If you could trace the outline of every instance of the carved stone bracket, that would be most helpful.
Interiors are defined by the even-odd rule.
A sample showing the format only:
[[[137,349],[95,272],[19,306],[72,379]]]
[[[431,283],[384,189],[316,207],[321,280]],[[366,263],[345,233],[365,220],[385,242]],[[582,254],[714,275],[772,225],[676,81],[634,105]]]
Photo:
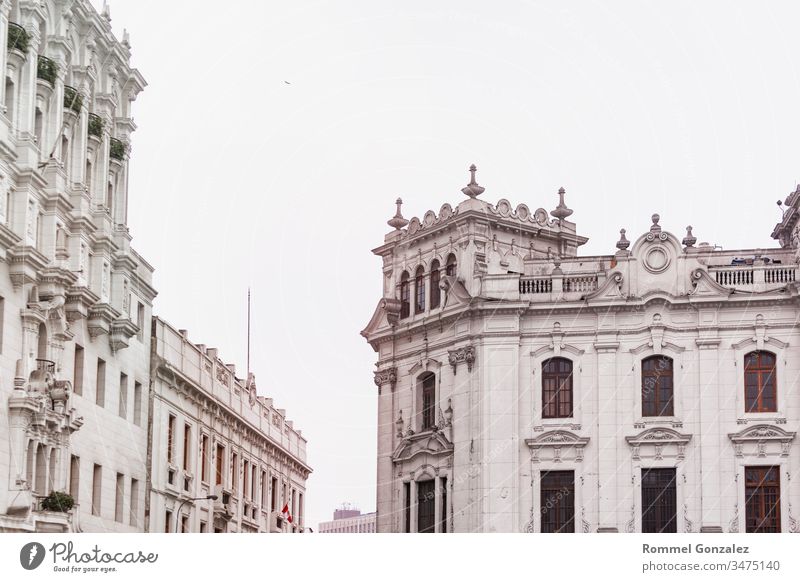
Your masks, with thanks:
[[[380,393],[383,385],[388,384],[393,388],[394,388],[397,379],[396,366],[382,370],[374,371],[374,381]]]
[[[471,372],[476,357],[475,348],[471,345],[467,345],[467,346],[453,350],[448,350],[448,359],[455,375],[457,372],[457,367],[459,363],[466,363],[469,372]]]

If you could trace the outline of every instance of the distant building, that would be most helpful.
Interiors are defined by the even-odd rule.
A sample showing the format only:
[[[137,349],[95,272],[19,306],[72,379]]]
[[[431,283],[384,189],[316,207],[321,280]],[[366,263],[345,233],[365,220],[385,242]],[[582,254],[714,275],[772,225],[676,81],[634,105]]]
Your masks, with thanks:
[[[321,522],[318,529],[319,533],[376,533],[376,513],[361,514],[360,510],[344,507],[334,511],[334,517],[333,521]]]

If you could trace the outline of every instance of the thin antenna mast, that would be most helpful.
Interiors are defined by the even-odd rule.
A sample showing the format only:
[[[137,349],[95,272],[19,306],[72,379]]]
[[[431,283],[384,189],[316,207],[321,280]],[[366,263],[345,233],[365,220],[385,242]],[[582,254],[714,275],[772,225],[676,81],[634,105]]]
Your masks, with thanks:
[[[248,286],[247,305],[247,377],[249,380],[250,368],[250,346],[251,324],[251,296],[250,289]]]

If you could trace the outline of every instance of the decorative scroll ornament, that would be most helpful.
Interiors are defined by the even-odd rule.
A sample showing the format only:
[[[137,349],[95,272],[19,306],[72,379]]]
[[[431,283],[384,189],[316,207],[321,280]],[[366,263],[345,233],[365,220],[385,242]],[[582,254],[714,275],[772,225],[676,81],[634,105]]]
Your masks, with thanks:
[[[394,387],[397,378],[396,373],[396,368],[392,367],[383,370],[379,370],[374,372],[374,382],[378,388],[380,393],[381,387],[387,383]]]
[[[651,218],[653,224],[650,229],[650,231],[645,237],[648,242],[652,242],[657,239],[664,241],[668,238],[667,234],[663,232],[661,226],[658,224],[660,219],[660,214],[653,214]]]
[[[468,371],[471,372],[476,355],[474,346],[470,345],[457,349],[448,351],[448,359],[455,375],[457,372],[457,367],[459,363],[467,363]]]

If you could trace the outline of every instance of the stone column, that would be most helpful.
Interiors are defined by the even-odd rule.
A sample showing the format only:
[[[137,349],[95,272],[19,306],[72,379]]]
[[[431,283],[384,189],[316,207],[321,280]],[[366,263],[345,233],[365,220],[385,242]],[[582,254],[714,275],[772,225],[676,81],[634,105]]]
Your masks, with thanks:
[[[722,533],[721,489],[720,484],[722,448],[721,440],[724,436],[720,422],[722,413],[719,395],[719,339],[698,340],[698,379],[699,417],[696,446],[699,450],[700,498],[701,521],[700,526],[701,533]],[[741,386],[734,385],[734,390],[742,390]]]
[[[378,387],[378,427],[377,460],[376,523],[377,531],[381,533],[394,532],[393,519],[393,465],[391,457],[395,443],[395,419],[393,415],[393,401],[396,378],[395,368],[389,368],[375,373],[375,382]]]
[[[618,508],[618,480],[619,465],[617,456],[619,441],[621,437],[617,411],[619,398],[617,391],[616,361],[619,344],[616,339],[607,338],[599,338],[594,347],[597,353],[597,388],[597,441],[594,446],[598,456],[597,462],[598,482],[597,498],[598,508],[598,532],[615,533],[619,531]]]
[[[441,479],[437,474],[434,479],[434,491],[435,493],[434,514],[435,533],[441,533],[441,518],[442,512]]]

